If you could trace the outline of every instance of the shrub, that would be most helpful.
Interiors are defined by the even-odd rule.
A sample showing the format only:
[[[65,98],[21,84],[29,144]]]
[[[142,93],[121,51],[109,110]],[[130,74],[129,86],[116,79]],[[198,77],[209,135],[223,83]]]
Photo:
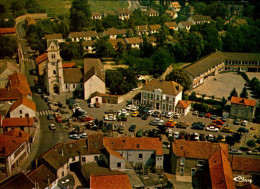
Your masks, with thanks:
[[[241,146],[239,149],[242,151],[249,151],[249,148],[247,147]]]
[[[256,146],[255,142],[256,144],[256,141],[252,139],[248,141],[247,142],[247,146],[251,147],[255,147]]]

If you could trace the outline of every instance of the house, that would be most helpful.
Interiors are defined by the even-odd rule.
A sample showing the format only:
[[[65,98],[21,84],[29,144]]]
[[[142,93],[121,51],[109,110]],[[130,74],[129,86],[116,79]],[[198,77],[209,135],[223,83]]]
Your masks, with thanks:
[[[2,117],[7,117],[8,114],[12,104],[10,103],[0,103],[0,115],[4,116]]]
[[[225,69],[225,60],[226,58],[222,52],[218,51],[216,52],[214,52],[202,58],[190,65],[189,65],[183,69],[189,74],[189,75],[192,82],[192,88],[195,88],[204,83],[205,80],[209,77],[213,77],[217,74]]]
[[[0,102],[7,102],[12,103],[23,97],[25,97],[25,96],[22,92],[17,89],[12,89],[0,88]]]
[[[30,152],[30,150],[26,137],[20,137],[5,135],[0,135],[0,165],[3,173],[4,172],[5,173],[6,177],[10,176],[19,169],[19,167],[23,161],[27,158]]]
[[[102,19],[102,14],[99,12],[92,12],[91,15],[92,13],[91,18],[94,19],[100,19],[98,20]]]
[[[8,178],[1,183],[0,184],[0,189],[14,189],[18,188],[25,189],[39,189],[39,187],[35,187],[35,183],[23,172],[19,172],[19,173],[12,176]]]
[[[39,76],[40,76],[44,75],[46,66],[46,64],[48,61],[48,55],[49,54],[45,53],[39,56],[35,59],[35,64],[36,64]]]
[[[58,179],[56,175],[52,172],[43,164],[37,168],[33,170],[28,173],[27,174],[28,177],[34,182],[37,187],[42,188],[47,188],[54,189],[58,184]]]
[[[165,25],[170,29],[177,31],[178,30],[178,26],[176,22],[165,22]]]
[[[47,40],[54,39],[56,39],[58,42],[59,43],[65,42],[65,38],[64,40],[61,33],[57,33],[55,34],[46,34],[44,38]]]
[[[175,19],[179,16],[178,15],[175,11],[171,10],[166,10],[165,12],[171,19]]]
[[[137,32],[138,35],[141,36],[144,34],[148,35],[149,34],[149,30],[148,25],[138,25],[140,26],[136,26],[135,28]]]
[[[161,27],[161,25],[157,24],[155,25],[149,25],[150,33],[151,34],[153,34],[158,33]]]
[[[120,38],[116,39],[109,39],[109,41],[107,42],[111,43],[111,44],[116,51],[118,49],[118,45],[120,42],[122,46],[125,47],[126,47],[126,43],[124,39]]]
[[[114,95],[102,93],[96,92],[95,92],[91,94],[90,98],[90,102],[93,104],[98,101],[101,105],[103,103],[114,104],[118,104],[122,102],[124,100],[121,95]]]
[[[192,22],[193,25],[208,23],[210,23],[212,20],[210,16],[197,15],[193,15],[189,17],[188,20],[188,21]]]
[[[231,15],[240,15],[243,11],[244,6],[242,5],[228,5],[228,9],[230,10]]]
[[[67,92],[72,93],[76,90],[82,90],[83,88],[83,76],[80,68],[65,68],[63,69],[64,83],[65,87],[64,92]]]
[[[0,28],[0,37],[1,35],[8,36],[16,36],[16,28],[14,27],[12,28]]]
[[[2,128],[4,134],[15,129],[19,129],[24,132],[29,133],[30,136],[33,136],[34,134],[35,119],[33,118],[3,118],[0,124],[0,125]]]
[[[84,48],[84,51],[87,53],[92,53],[90,54],[95,53],[96,53],[94,45],[96,42],[96,40],[92,40],[94,41],[83,41],[82,44]]]
[[[125,38],[126,45],[127,44],[128,44],[132,47],[130,48],[135,48],[139,49],[141,43],[143,43],[143,39],[139,37],[134,37],[132,38]]]
[[[250,121],[252,121],[255,115],[256,105],[256,101],[254,100],[238,97],[233,96],[231,99],[231,100],[230,118],[236,119],[244,119]]]
[[[126,20],[130,18],[130,12],[127,8],[123,8],[121,9],[117,9],[116,11],[120,20]]]
[[[159,110],[170,111],[174,112],[178,101],[182,99],[182,93],[183,87],[173,81],[166,81],[154,79],[147,83],[141,90],[141,103],[149,106],[152,108]]]
[[[178,23],[178,28],[181,29],[186,29],[188,32],[190,30],[192,25],[193,25],[191,21],[185,21]]]
[[[8,61],[6,63],[2,63],[4,64],[0,67],[0,85],[1,87],[5,87],[8,81],[8,76],[19,72],[19,66],[15,64]]]
[[[84,74],[83,78],[84,92],[84,98],[85,100],[89,99],[90,95],[95,92],[105,93],[105,73],[103,65],[100,59],[94,58],[85,58],[84,61]]]
[[[31,100],[27,98],[22,98],[13,103],[9,111],[10,117],[10,118],[14,118],[31,117],[36,117],[36,104]]]
[[[179,100],[176,106],[175,111],[176,112],[184,116],[186,116],[190,110],[191,108],[191,101],[189,101]]]
[[[131,29],[121,29],[111,28],[103,32],[103,36],[109,36],[109,39],[116,39],[120,36],[122,37],[126,37],[127,33],[129,32],[131,35],[132,31]]]
[[[246,20],[244,19],[235,19],[233,22],[233,26],[238,26],[238,27],[242,25],[247,25],[248,24]]]
[[[228,144],[218,143],[213,143],[202,141],[192,141],[180,140],[176,140],[172,142],[170,158],[171,164],[171,172],[177,176],[185,176],[187,181],[188,179],[191,183],[193,176],[204,178],[204,187],[223,188],[219,186],[224,186],[224,188],[234,188],[234,184],[230,181],[233,179],[232,174],[228,160],[228,152],[229,148]],[[219,183],[220,179],[223,183]],[[211,182],[207,181],[211,179]]]
[[[70,32],[69,37],[70,38],[72,39],[72,42],[79,42],[81,39],[86,41],[91,40],[93,39],[91,38],[97,38],[98,36],[97,32],[95,31],[83,31],[79,32]]]
[[[105,137],[103,140],[104,149],[103,156],[105,162],[108,167],[112,169],[122,170],[132,166],[135,168],[142,168],[149,165],[156,168],[158,170],[163,170],[163,156],[162,141],[158,138],[149,138],[145,137],[141,138],[133,137],[127,137],[113,138]]]
[[[151,8],[152,9],[147,10],[146,13],[149,17],[152,17],[159,16],[159,12]]]
[[[179,3],[177,1],[175,2],[171,2],[170,7],[172,9],[176,12],[180,11],[181,7]]]
[[[157,40],[155,36],[148,36],[147,39],[149,43],[153,46],[156,46],[157,42]]]

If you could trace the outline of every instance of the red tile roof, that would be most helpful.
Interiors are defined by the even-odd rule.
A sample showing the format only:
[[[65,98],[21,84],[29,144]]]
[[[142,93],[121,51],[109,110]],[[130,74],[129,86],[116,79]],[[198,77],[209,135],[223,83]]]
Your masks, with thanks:
[[[12,136],[4,135],[0,135],[0,156],[8,156],[12,154],[25,142],[27,141],[23,138],[19,138]]]
[[[228,156],[228,144],[217,143],[213,143],[201,141],[189,141],[179,140],[175,140],[172,144],[173,151],[176,156],[183,157],[198,159],[209,159],[215,152],[221,148],[222,148],[224,153]]]
[[[90,178],[90,188],[95,189],[132,189],[131,183],[129,178],[128,175],[124,174],[120,175],[103,175],[105,176],[91,175]]]
[[[212,189],[220,189],[218,188],[225,189],[235,189],[235,187],[233,179],[232,171],[230,163],[228,159],[228,156],[224,153],[222,149],[220,149],[213,154],[209,160],[209,165],[210,175],[211,179]]]
[[[36,61],[36,63],[37,65],[41,63],[46,60],[48,60],[48,56],[47,53],[45,53],[39,56],[35,59]]]
[[[244,157],[230,156],[230,160],[232,168],[232,170],[243,171],[249,171],[256,172],[260,172],[260,158],[248,158]]]
[[[16,29],[14,28],[0,28],[0,34],[9,34],[16,33]]]
[[[10,109],[10,113],[11,112],[17,108],[21,105],[23,105],[35,111],[36,111],[36,104],[31,100],[27,98],[22,98],[13,103]]]
[[[178,108],[180,108],[185,109],[189,107],[191,103],[191,101],[189,101],[179,100],[176,106]]]
[[[17,188],[21,189],[25,189],[34,188],[35,187],[35,183],[28,177],[22,172],[21,172],[17,174],[8,178],[1,183],[0,188],[1,189],[17,189]]]
[[[28,127],[28,126],[32,127],[34,124],[34,118],[28,118],[30,119],[26,118],[4,118],[2,123],[2,127],[17,127],[24,126]],[[29,124],[28,122],[29,120]]]
[[[29,137],[31,136],[27,133],[19,129],[16,129],[16,128],[9,131],[6,133],[4,134],[10,136],[19,137],[25,139],[28,143],[29,141]]]
[[[71,68],[75,66],[75,63],[64,63],[62,64],[63,68]]]
[[[180,8],[181,7],[179,3],[177,2],[173,2],[171,3],[174,8]]]
[[[154,150],[156,151],[156,155],[163,155],[162,143],[159,138],[151,138],[143,137],[145,138],[129,137],[111,138],[105,137],[103,140],[103,144],[106,149],[113,155],[119,158],[123,159],[123,157],[117,152],[114,151],[119,150]]]
[[[32,95],[32,93],[30,89],[30,87],[27,81],[27,79],[25,75],[20,73],[15,73],[13,74],[8,76],[8,87],[6,88],[12,88],[10,89],[17,88],[23,95],[27,96],[28,95]]]
[[[0,88],[0,100],[17,100],[23,97],[24,96],[23,93],[22,93],[17,89],[12,89]]]
[[[248,106],[255,106],[256,103],[255,100],[251,100],[244,98],[232,96],[231,100],[231,104],[238,104]]]

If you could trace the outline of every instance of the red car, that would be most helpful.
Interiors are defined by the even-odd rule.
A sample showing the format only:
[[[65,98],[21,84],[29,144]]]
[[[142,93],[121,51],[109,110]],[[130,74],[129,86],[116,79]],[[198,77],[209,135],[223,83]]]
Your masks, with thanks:
[[[219,125],[223,125],[225,123],[221,120],[214,120],[213,123],[217,123]]]
[[[56,117],[56,122],[59,123],[63,122],[62,121],[61,117],[59,116]]]
[[[86,117],[82,118],[81,117],[81,122],[88,122],[93,120],[95,119],[89,116]]]
[[[211,118],[212,115],[210,113],[206,113],[205,116],[205,117],[210,118]]]

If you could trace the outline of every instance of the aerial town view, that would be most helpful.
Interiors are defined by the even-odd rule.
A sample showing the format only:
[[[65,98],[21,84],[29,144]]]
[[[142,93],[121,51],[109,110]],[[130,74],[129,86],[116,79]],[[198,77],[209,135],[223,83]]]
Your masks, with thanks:
[[[238,1],[144,0],[0,0],[0,189],[129,189],[133,188],[148,189],[162,188],[177,189],[256,189],[260,187],[260,1]]]

